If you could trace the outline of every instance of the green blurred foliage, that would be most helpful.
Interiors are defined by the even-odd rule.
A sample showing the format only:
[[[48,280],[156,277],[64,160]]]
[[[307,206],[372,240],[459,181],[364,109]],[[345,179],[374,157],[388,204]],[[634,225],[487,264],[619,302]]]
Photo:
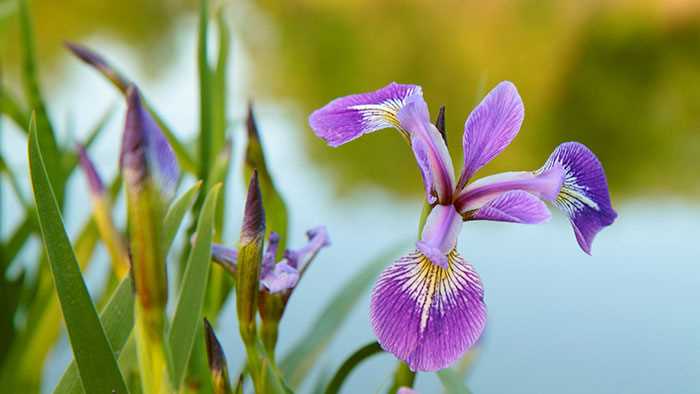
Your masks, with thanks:
[[[519,137],[504,153],[485,169],[484,174],[499,171],[537,169],[559,142],[576,139],[590,146],[599,156],[606,168],[614,195],[659,195],[670,191],[676,195],[699,195],[697,155],[700,151],[700,91],[695,87],[700,79],[700,14],[693,4],[653,1],[579,2],[500,1],[496,2],[448,1],[437,4],[425,1],[263,1],[259,4],[275,40],[270,40],[258,20],[243,26],[246,43],[250,43],[255,61],[265,67],[258,71],[258,87],[275,96],[290,96],[299,100],[307,113],[338,96],[372,90],[392,81],[421,84],[434,116],[440,104],[446,104],[449,146],[457,165],[461,165],[461,137],[465,118],[481,97],[501,79],[514,80],[525,102],[526,119]],[[380,132],[332,151],[309,132],[307,140],[313,157],[333,173],[341,192],[365,184],[382,184],[402,194],[420,192],[419,175],[409,150],[394,131]]]

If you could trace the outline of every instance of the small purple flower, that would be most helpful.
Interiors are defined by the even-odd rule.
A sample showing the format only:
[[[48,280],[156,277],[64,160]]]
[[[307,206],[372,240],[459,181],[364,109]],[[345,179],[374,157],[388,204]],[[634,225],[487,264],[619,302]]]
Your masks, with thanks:
[[[373,290],[371,304],[371,323],[382,347],[406,362],[413,371],[434,371],[447,367],[478,341],[485,325],[486,315],[482,284],[475,270],[455,250],[463,221],[484,220],[531,224],[542,223],[551,217],[545,201],[550,202],[570,218],[579,246],[588,254],[596,234],[615,220],[616,214],[611,205],[606,179],[601,163],[587,147],[575,142],[560,144],[541,168],[535,171],[511,172],[486,177],[469,183],[475,173],[508,146],[518,133],[524,118],[524,105],[514,84],[501,81],[472,112],[465,123],[463,139],[464,163],[461,175],[457,178],[441,131],[431,123],[428,109],[419,86],[392,83],[374,92],[338,98],[310,115],[309,123],[316,135],[335,147],[374,131],[389,127],[397,129],[409,141],[423,178],[427,201],[432,207],[415,250],[392,264],[380,276]]]
[[[271,293],[280,293],[291,291],[297,284],[302,275],[310,263],[322,248],[330,245],[330,241],[325,227],[321,226],[307,231],[308,243],[302,248],[295,250],[286,250],[282,259],[276,263],[275,258],[279,242],[279,236],[274,231],[270,233],[266,250],[263,256],[260,275],[260,288]],[[235,273],[236,269],[237,251],[219,244],[212,244],[212,259],[230,272]]]

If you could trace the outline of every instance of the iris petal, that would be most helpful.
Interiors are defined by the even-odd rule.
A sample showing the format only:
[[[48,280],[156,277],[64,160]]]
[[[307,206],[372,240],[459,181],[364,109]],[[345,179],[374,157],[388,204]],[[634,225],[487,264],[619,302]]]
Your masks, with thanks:
[[[398,119],[402,129],[406,130],[410,137],[411,145],[420,168],[426,190],[426,199],[431,204],[437,202],[444,204],[452,203],[452,197],[455,186],[455,178],[453,165],[445,142],[437,128],[431,122],[427,105],[421,96],[412,96],[406,100],[405,105],[398,114]]]
[[[421,238],[416,245],[419,250],[434,263],[444,268],[448,268],[448,255],[455,247],[463,222],[461,215],[455,209],[453,205],[436,205],[430,213],[427,219],[422,232]]]
[[[564,171],[564,180],[559,194],[552,203],[568,216],[573,227],[578,244],[585,252],[590,254],[593,240],[597,233],[605,227],[613,223],[617,216],[611,205],[607,182],[602,165],[596,156],[585,145],[575,142],[568,142],[560,145],[556,148],[540,171],[545,171],[559,165]]]
[[[463,139],[464,159],[464,168],[458,184],[458,188],[464,187],[474,173],[491,160],[510,144],[517,134],[522,124],[524,116],[524,106],[516,88],[511,82],[505,81],[497,85],[470,114],[465,124]]]
[[[371,323],[381,346],[405,362],[415,371],[435,371],[446,367],[461,357],[480,337],[485,325],[486,313],[481,282],[476,272],[454,249],[449,255],[449,265],[447,269],[435,265],[422,253],[416,251],[396,261],[382,273],[373,290],[371,302]]]
[[[370,132],[391,127],[401,130],[397,117],[398,112],[403,108],[406,99],[413,95],[423,95],[420,86],[399,84],[393,82],[388,85],[373,92],[352,95],[339,98],[332,101],[328,104],[310,115],[309,120],[310,126],[318,136],[334,147],[339,146]]]
[[[524,191],[516,190],[504,193],[499,196],[474,212],[470,218],[472,220],[485,220],[529,224],[538,224],[550,219],[551,215],[545,204],[537,197]]]

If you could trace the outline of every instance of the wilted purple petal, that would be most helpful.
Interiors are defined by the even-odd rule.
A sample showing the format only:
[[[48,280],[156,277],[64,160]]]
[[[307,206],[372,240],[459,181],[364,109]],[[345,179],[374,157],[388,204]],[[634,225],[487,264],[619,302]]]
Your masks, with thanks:
[[[123,170],[126,183],[139,187],[146,178],[150,176],[156,181],[163,196],[168,200],[174,196],[175,191],[179,177],[179,168],[172,148],[149,112],[143,107],[141,98],[137,88],[132,85],[127,92],[127,111],[120,158],[120,166]]]
[[[546,201],[552,201],[558,196],[564,179],[563,169],[557,165],[540,172],[507,172],[481,178],[467,185],[454,200],[458,211],[464,213],[477,209],[506,192],[514,190],[521,190],[526,191]]]
[[[463,220],[461,216],[455,209],[454,205],[436,205],[429,215],[423,228],[421,239],[416,244],[417,248],[432,262],[444,268],[448,268],[448,255],[455,247],[462,226]]]
[[[462,356],[479,338],[485,326],[486,313],[481,282],[476,272],[455,250],[449,254],[449,268],[445,269],[432,263],[420,252],[416,251],[396,261],[382,273],[372,292],[370,318],[375,333],[382,348],[406,362],[412,371],[434,371],[447,367]]]
[[[371,132],[385,128],[393,127],[400,130],[397,114],[403,106],[406,99],[413,95],[422,95],[421,87],[414,85],[405,85],[392,82],[388,85],[378,90],[372,92],[342,97],[334,100],[322,108],[312,113],[309,118],[310,126],[318,136],[334,147],[338,146]]]
[[[85,174],[91,194],[94,196],[100,196],[104,194],[105,190],[104,184],[95,167],[93,162],[89,157],[85,149],[82,145],[78,145],[79,162],[82,169]]]
[[[289,265],[286,260],[274,265],[274,267],[268,273],[261,278],[261,287],[263,286],[271,293],[277,293],[294,288],[298,282],[300,275],[299,271],[295,268]]]
[[[464,160],[464,165],[458,186],[460,188],[466,184],[475,172],[499,154],[516,136],[521,126],[524,116],[524,106],[516,88],[511,82],[503,81],[494,88],[471,113],[466,121],[463,138]]]
[[[300,273],[304,272],[308,265],[315,257],[320,250],[322,248],[330,245],[330,239],[325,226],[320,226],[315,228],[308,230],[306,234],[309,240],[307,244],[301,248],[296,250],[286,250],[284,256],[285,259],[291,267],[297,269]]]
[[[408,132],[413,150],[420,168],[426,190],[426,198],[429,203],[438,202],[444,204],[450,203],[455,186],[455,179],[454,170],[448,150],[440,133],[435,126],[431,123],[427,105],[421,96],[416,95],[406,99],[404,107],[398,112],[398,119],[402,128]]]
[[[590,254],[593,240],[597,233],[605,227],[613,223],[617,216],[611,205],[609,192],[605,175],[602,165],[595,155],[585,145],[575,142],[569,142],[559,145],[554,151],[540,171],[545,171],[558,165],[564,170],[564,181],[561,191],[553,203],[568,216],[573,226],[576,238],[580,246],[585,252]]]
[[[549,220],[551,214],[547,207],[540,199],[533,195],[524,191],[516,190],[504,193],[499,196],[474,212],[470,218],[472,220],[484,220],[508,222],[528,224],[537,224]]]

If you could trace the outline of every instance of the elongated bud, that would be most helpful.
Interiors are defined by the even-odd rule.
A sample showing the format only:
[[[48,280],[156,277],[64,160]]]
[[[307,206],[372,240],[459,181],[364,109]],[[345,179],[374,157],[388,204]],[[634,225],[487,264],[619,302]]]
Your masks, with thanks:
[[[123,92],[125,92],[130,84],[128,80],[121,75],[112,68],[103,57],[91,50],[78,44],[67,42],[65,45],[74,55],[87,64],[93,67],[101,73],[117,86],[117,88]]]
[[[158,189],[165,201],[169,201],[174,195],[180,173],[179,167],[172,148],[155,121],[143,105],[139,90],[132,84],[127,91],[127,112],[120,156],[120,165],[124,174],[125,180],[130,187],[137,189],[150,179],[154,180]]]
[[[93,206],[93,216],[101,237],[109,253],[112,260],[112,266],[117,277],[121,279],[126,275],[129,269],[129,259],[125,241],[124,240],[114,224],[111,213],[112,209],[112,205],[101,178],[83,146],[78,144],[79,163],[87,179],[88,185]]]
[[[261,268],[263,242],[265,231],[265,217],[260,190],[258,182],[257,171],[254,171],[251,178],[246,201],[238,255],[236,291],[236,298],[240,332],[243,342],[248,346],[252,346],[255,340],[256,330],[256,310],[259,287],[259,279]]]
[[[165,260],[167,253],[163,225],[167,204],[174,194],[179,174],[179,169],[173,152],[151,115],[144,108],[138,91],[133,85],[127,89],[127,111],[120,158],[120,166],[126,187],[127,205],[130,233],[130,246],[132,254],[132,270],[137,298],[135,311],[136,321],[136,336],[140,370],[144,392],[154,393],[167,392],[168,377],[166,349],[163,341],[165,326],[165,307],[167,303],[167,277]]]
[[[222,348],[217,338],[213,329],[208,320],[204,317],[204,323],[206,344],[209,367],[211,372],[213,388],[215,394],[228,394],[232,392],[229,381],[227,362]]]

